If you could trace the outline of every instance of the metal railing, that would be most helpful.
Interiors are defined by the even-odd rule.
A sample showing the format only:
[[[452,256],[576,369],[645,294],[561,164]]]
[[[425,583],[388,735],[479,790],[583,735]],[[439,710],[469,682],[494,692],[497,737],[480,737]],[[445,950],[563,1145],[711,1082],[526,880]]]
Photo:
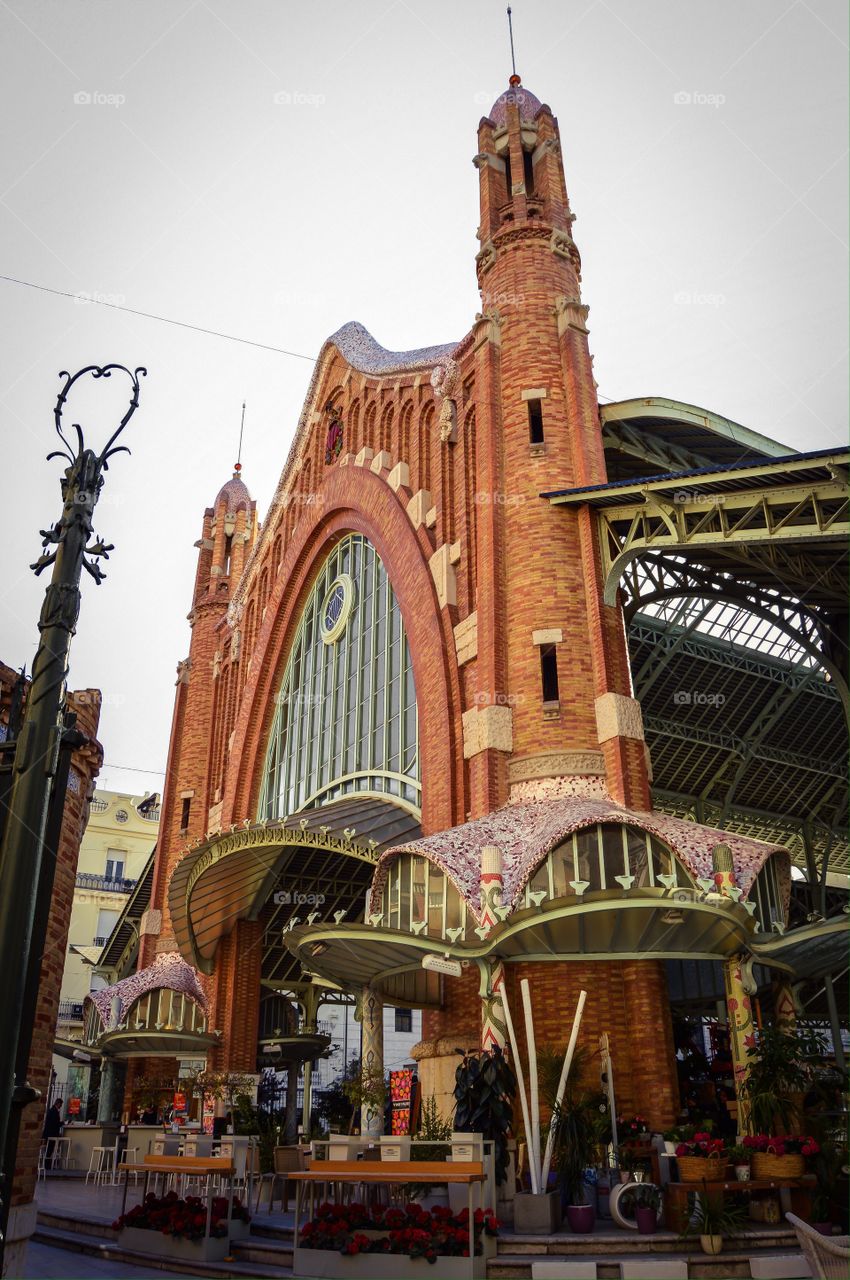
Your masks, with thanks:
[[[155,806],[157,807],[146,810],[137,809],[138,816],[147,821],[155,822],[159,822],[161,814],[161,806]]]
[[[93,797],[90,802],[90,812],[104,812],[109,806],[108,802],[95,797]]]
[[[60,1000],[58,1008],[58,1017],[61,1020],[74,1021],[82,1021],[83,1017],[83,1004],[68,1000]]]
[[[92,940],[92,946],[101,947],[105,946],[106,937],[102,936],[95,936]]]
[[[130,893],[138,882],[134,879],[108,877],[102,874],[86,873],[78,873],[76,877],[76,887],[93,890],[124,893]]]

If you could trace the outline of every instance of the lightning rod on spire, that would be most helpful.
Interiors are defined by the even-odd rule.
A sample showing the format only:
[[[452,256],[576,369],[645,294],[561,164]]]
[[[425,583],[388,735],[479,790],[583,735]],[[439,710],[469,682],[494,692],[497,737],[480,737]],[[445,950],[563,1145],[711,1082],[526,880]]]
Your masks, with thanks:
[[[237,459],[234,470],[237,475],[241,472],[241,452],[243,437],[246,405],[243,401],[242,407],[240,429],[238,450]]]
[[[507,12],[512,63],[512,72],[513,76],[516,76],[516,67],[514,45],[512,26],[512,11],[510,6],[507,6]]]

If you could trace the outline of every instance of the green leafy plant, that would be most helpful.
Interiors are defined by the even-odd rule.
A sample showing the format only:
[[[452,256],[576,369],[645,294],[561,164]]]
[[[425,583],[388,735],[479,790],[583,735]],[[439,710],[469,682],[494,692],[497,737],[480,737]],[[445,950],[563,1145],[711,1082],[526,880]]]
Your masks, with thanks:
[[[734,1166],[745,1165],[749,1165],[751,1161],[752,1155],[751,1149],[743,1145],[737,1144],[728,1149],[727,1154],[729,1160]]]
[[[445,1158],[446,1150],[444,1144],[451,1139],[452,1125],[450,1121],[443,1120],[439,1113],[435,1096],[432,1095],[425,1099],[421,1107],[419,1129],[416,1136],[418,1140],[411,1147],[411,1159],[422,1161],[438,1161]]]
[[[721,1194],[709,1194],[705,1182],[702,1183],[703,1189],[698,1196],[694,1212],[683,1233],[684,1236],[702,1235],[711,1236],[727,1236],[742,1231],[747,1224],[747,1216],[744,1210],[736,1205],[727,1203]]]
[[[634,1187],[633,1194],[635,1207],[651,1208],[657,1213],[661,1203],[661,1193],[660,1188],[651,1183],[637,1183]]]
[[[846,1147],[826,1139],[820,1146],[819,1151],[811,1163],[816,1179],[816,1190],[812,1199],[812,1217],[815,1222],[830,1222],[833,1217],[833,1206],[840,1202],[837,1192],[842,1171],[847,1162],[848,1154]]]
[[[494,1157],[496,1180],[499,1185],[507,1180],[509,1160],[508,1137],[513,1121],[513,1103],[517,1089],[516,1077],[504,1054],[496,1045],[492,1051],[482,1051],[478,1053],[464,1053],[456,1071],[454,1092],[455,1102],[454,1129],[459,1132],[482,1133],[484,1138],[494,1142]]]
[[[360,1058],[355,1058],[349,1065],[342,1081],[342,1092],[352,1108],[349,1130],[353,1127],[354,1117],[358,1109],[361,1114],[361,1130],[364,1124],[364,1112],[383,1113],[384,1107],[388,1093],[388,1082],[382,1071],[363,1072]]]
[[[598,1089],[588,1088],[583,1082],[591,1073],[594,1055],[585,1045],[577,1045],[560,1105],[555,1102],[560,1077],[562,1056],[546,1045],[538,1055],[538,1075],[542,1097],[552,1111],[550,1126],[553,1132],[552,1166],[556,1169],[570,1204],[577,1205],[585,1203],[584,1171],[595,1164],[599,1146],[607,1139],[599,1135],[605,1132],[610,1133],[610,1117],[606,1104],[604,1113],[599,1111],[600,1100],[606,1101]]]
[[[802,1120],[801,1107],[795,1095],[803,1095],[816,1075],[823,1056],[825,1040],[822,1033],[812,1028],[800,1027],[789,1030],[784,1027],[764,1027],[747,1051],[747,1076],[741,1087],[741,1093],[749,1108],[752,1125],[756,1132],[777,1136],[781,1129],[790,1130]]]

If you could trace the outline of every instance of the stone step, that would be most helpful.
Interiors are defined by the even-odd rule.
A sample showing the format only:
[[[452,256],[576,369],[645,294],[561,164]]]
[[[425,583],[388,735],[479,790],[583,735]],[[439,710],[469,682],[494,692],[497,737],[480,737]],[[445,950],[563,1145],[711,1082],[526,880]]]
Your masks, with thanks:
[[[753,1255],[730,1249],[715,1257],[703,1254],[697,1247],[694,1251],[661,1257],[630,1254],[590,1257],[564,1256],[500,1255],[488,1262],[487,1280],[676,1280],[677,1275],[690,1280],[774,1280],[806,1280],[810,1275],[805,1259],[798,1250]]]
[[[44,1244],[108,1261],[127,1263],[153,1271],[165,1271],[175,1274],[225,1278],[258,1277],[272,1278],[293,1276],[291,1266],[281,1266],[264,1263],[260,1265],[238,1259],[234,1252],[234,1260],[217,1262],[199,1260],[197,1264],[177,1259],[119,1248],[116,1243],[76,1231],[58,1230],[43,1224],[40,1217],[32,1238]]]
[[[232,1242],[232,1253],[237,1258],[253,1264],[262,1265],[268,1264],[278,1267],[291,1268],[293,1259],[293,1243],[278,1243],[271,1240],[259,1240],[249,1236]]]
[[[497,1240],[497,1255],[526,1256],[531,1260],[535,1257],[546,1256],[602,1257],[606,1255],[637,1254],[680,1254],[692,1247],[698,1248],[698,1242],[695,1238],[692,1246],[677,1233],[661,1230],[650,1236],[643,1236],[636,1232],[598,1230],[584,1235],[558,1233],[551,1236],[523,1235],[501,1232]],[[755,1229],[748,1229],[728,1238],[726,1247],[731,1250],[753,1252],[766,1250],[775,1252],[797,1246],[793,1229],[783,1224]]]

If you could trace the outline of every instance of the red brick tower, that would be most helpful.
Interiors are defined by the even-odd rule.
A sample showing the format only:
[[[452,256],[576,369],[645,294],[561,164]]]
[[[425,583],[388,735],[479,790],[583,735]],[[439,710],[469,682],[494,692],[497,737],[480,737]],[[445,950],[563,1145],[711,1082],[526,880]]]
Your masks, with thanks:
[[[201,539],[195,544],[199,553],[189,621],[191,625],[189,658],[179,663],[160,830],[160,855],[157,859],[150,910],[143,923],[140,968],[150,963],[155,953],[177,949],[167,906],[167,883],[173,869],[188,844],[210,830],[211,812],[222,798],[216,772],[221,761],[226,760],[236,701],[236,689],[228,680],[223,688],[220,674],[222,637],[232,589],[239,580],[257,534],[256,506],[237,469],[220,490],[213,506],[204,512]],[[215,724],[221,719],[224,729],[211,751]]]
[[[464,713],[464,739],[470,774],[471,817],[477,818],[510,801],[560,795],[607,796],[638,811],[650,809],[649,775],[639,703],[633,698],[624,624],[620,608],[604,605],[597,546],[590,514],[560,511],[539,497],[543,491],[607,482],[585,307],[580,295],[580,257],[574,241],[557,120],[515,77],[478,128],[481,222],[477,266],[483,306],[475,332],[476,390],[479,451],[477,614],[478,656],[473,709]],[[531,977],[539,1039],[559,1043],[581,986],[595,992],[582,1034],[590,1042],[607,1030],[619,1065],[623,1108],[649,1109],[656,1124],[671,1123],[678,1100],[665,970],[658,960],[574,961],[506,965],[505,978],[512,1009],[520,1008],[519,979]],[[479,997],[472,974],[446,984],[443,1010],[424,1013],[422,1057],[452,1052],[453,1037],[473,1031]]]
[[[633,700],[622,617],[619,609],[604,607],[591,525],[574,513],[566,519],[538,496],[545,490],[607,481],[586,321],[588,309],[580,301],[580,258],[574,241],[556,118],[514,78],[479,128],[480,207],[478,277],[491,340],[478,345],[479,368],[494,390],[479,399],[482,423],[481,521],[478,620],[479,656],[490,655],[486,670],[480,662],[477,698],[482,735],[501,747],[512,736],[507,780],[489,752],[472,760],[474,812],[484,813],[507,798],[504,787],[544,778],[597,776],[614,799],[641,809],[649,808],[648,779],[639,707]]]

